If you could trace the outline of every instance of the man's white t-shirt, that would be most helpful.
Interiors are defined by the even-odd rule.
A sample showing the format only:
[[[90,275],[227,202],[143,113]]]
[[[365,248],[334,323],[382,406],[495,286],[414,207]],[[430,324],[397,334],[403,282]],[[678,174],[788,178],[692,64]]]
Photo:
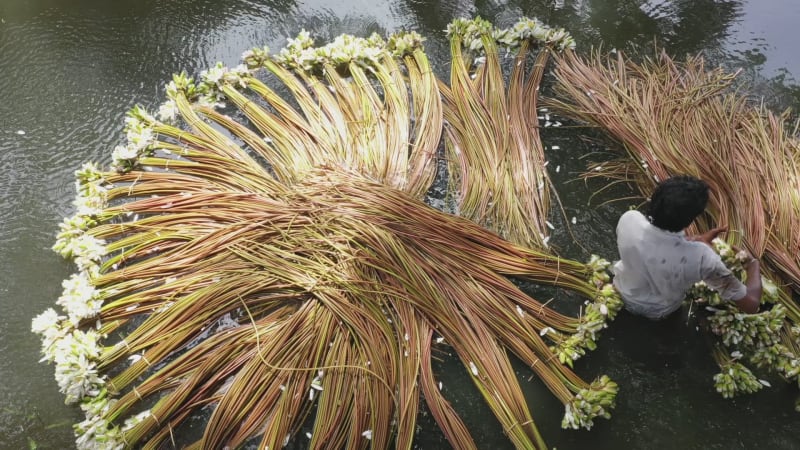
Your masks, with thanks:
[[[653,319],[660,319],[675,311],[680,307],[685,294],[694,283],[703,280],[725,300],[738,300],[746,295],[746,287],[724,264],[719,256],[705,243],[686,240],[684,232],[670,232],[652,225],[644,215],[637,211],[632,210],[622,214],[616,229],[618,247],[621,259],[613,265],[614,278],[613,283],[623,299],[626,309],[634,313]]]

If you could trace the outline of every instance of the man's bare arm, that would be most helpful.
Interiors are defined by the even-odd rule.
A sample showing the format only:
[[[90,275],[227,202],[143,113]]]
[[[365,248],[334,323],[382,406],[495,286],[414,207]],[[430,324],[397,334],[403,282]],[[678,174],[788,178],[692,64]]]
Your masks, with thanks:
[[[745,284],[746,288],[746,292],[745,296],[735,301],[736,306],[742,311],[749,314],[758,313],[762,293],[762,287],[760,271],[760,264],[758,259],[747,253],[748,259],[743,263],[747,276]]]

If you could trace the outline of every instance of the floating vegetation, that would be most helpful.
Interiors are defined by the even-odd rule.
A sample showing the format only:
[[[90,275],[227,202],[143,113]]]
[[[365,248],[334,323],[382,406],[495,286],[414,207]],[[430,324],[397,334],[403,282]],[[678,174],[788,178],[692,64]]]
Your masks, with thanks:
[[[800,293],[800,233],[800,204],[798,194],[800,143],[786,125],[788,114],[776,115],[759,105],[755,107],[731,87],[735,75],[718,70],[707,70],[701,57],[692,57],[680,65],[663,53],[656,59],[637,64],[619,53],[608,58],[596,53],[588,60],[568,53],[556,64],[556,97],[549,104],[569,117],[596,125],[624,147],[628,157],[598,166],[586,175],[634,182],[645,198],[659,181],[676,174],[688,174],[702,179],[710,185],[709,215],[701,225],[726,224],[730,228],[729,242],[716,241],[715,245],[728,266],[741,276],[741,262],[728,244],[743,245],[766,262],[762,302],[767,310],[753,315],[744,314],[732,305],[721,302],[716,293],[697,285],[688,298],[707,302],[710,315],[707,319],[711,330],[722,339],[714,354],[723,372],[715,378],[719,391],[726,397],[758,390],[763,386],[741,362],[746,361],[779,374],[788,381],[797,382],[800,363],[800,307],[792,298],[792,291]]]
[[[525,239],[515,244],[470,220],[434,209],[421,201],[436,176],[436,155],[445,116],[454,125],[503,115],[478,116],[480,101],[494,108],[535,108],[536,100],[502,102],[506,87],[493,71],[499,67],[495,40],[526,53],[536,38],[546,51],[574,46],[567,33],[525,19],[511,29],[476,33],[487,59],[495,61],[475,79],[448,88],[434,76],[417,33],[398,33],[387,38],[342,36],[321,48],[303,31],[276,55],[264,48],[244,52],[242,65],[230,69],[218,63],[195,80],[183,72],[166,85],[167,100],[155,115],[137,106],[131,110],[124,124],[128,142],[115,148],[109,170],[89,162],[76,172],[76,215],[63,221],[54,249],[77,264],[56,305],[34,319],[31,328],[42,337],[43,361],[54,363],[58,385],[67,402],[79,404],[86,418],[75,426],[78,448],[159,448],[192,418],[205,417],[203,436],[186,448],[235,448],[256,440],[261,448],[280,448],[305,431],[311,448],[412,448],[421,397],[454,448],[476,448],[470,433],[442,393],[433,366],[435,345],[444,340],[452,349],[517,448],[547,448],[531,415],[507,352],[523,360],[564,405],[564,428],[590,428],[595,417],[610,417],[618,386],[605,375],[586,383],[570,369],[622,306],[605,273],[609,262],[595,256],[587,264],[561,258]],[[542,149],[537,133],[520,129],[525,110],[502,133],[503,139],[521,139],[526,145],[491,142],[497,128],[470,129],[492,157],[513,148],[527,165],[503,172],[474,177],[484,169],[479,160],[463,159],[461,190],[482,180],[501,190],[513,183],[524,185],[511,203],[533,193],[539,205],[545,205],[539,156],[519,152]],[[579,317],[565,316],[521,291],[509,278],[565,288],[588,299]],[[454,23],[453,46],[469,41],[471,27],[486,24],[477,20]],[[539,74],[525,86],[518,71],[508,94],[535,96]],[[477,109],[459,109],[461,90],[474,90],[489,78],[480,95],[468,95]],[[269,85],[281,82],[292,98],[282,98]],[[446,144],[452,149],[467,141],[452,139]]]

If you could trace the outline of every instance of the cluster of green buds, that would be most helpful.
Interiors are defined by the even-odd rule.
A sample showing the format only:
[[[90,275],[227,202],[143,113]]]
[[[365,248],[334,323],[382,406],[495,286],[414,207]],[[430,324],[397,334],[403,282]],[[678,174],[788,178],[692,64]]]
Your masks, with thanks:
[[[66,258],[73,258],[80,271],[86,271],[93,276],[98,270],[100,260],[106,253],[105,243],[86,232],[97,224],[107,205],[107,191],[110,186],[104,179],[102,173],[94,163],[85,163],[76,173],[76,198],[73,204],[77,210],[74,216],[64,219],[60,227],[53,250]]]
[[[732,246],[725,241],[719,238],[715,238],[712,242],[712,247],[720,256],[724,264],[741,279],[745,273],[743,264],[748,257],[747,253],[743,251],[736,252]],[[771,280],[762,275],[762,302],[767,303],[776,303],[779,299],[779,290],[776,284]]]
[[[742,265],[747,255],[743,252],[736,252],[731,245],[722,239],[718,238],[712,239],[712,247],[720,256],[722,260],[728,268],[737,273],[742,270]]]
[[[593,302],[587,301],[575,333],[560,341],[550,349],[558,356],[560,362],[572,367],[575,360],[584,355],[586,349],[595,350],[598,333],[608,326],[607,322],[614,319],[624,305],[618,293],[611,283],[607,283],[599,289]]]
[[[111,424],[106,417],[112,406],[116,403],[116,399],[111,398],[106,389],[102,389],[100,393],[94,397],[86,398],[80,405],[85,415],[85,420],[72,426],[77,437],[76,442],[77,448],[81,450],[120,450],[127,447],[124,434],[152,415],[149,409],[126,419],[122,426]]]
[[[707,307],[712,313],[708,319],[712,332],[720,336],[725,346],[737,346],[749,349],[755,349],[772,345],[780,340],[779,333],[783,325],[786,309],[779,303],[769,310],[754,314],[746,314],[741,312],[735,307],[730,305],[720,308]]]
[[[523,18],[511,27],[497,31],[493,34],[497,42],[509,48],[514,48],[519,46],[522,41],[526,41],[549,44],[561,51],[568,49],[573,50],[576,44],[574,39],[564,28],[552,28],[542,23],[536,19]]]
[[[571,402],[565,405],[565,412],[562,422],[562,428],[569,429],[578,429],[582,427],[588,430],[592,427],[594,417],[610,418],[610,410],[614,408],[615,404],[615,400],[618,390],[617,384],[608,377],[604,375],[593,381],[589,388],[582,389],[573,399]]]
[[[246,66],[252,71],[265,67],[270,59],[270,50],[268,46],[255,47],[242,53],[241,58]]]
[[[368,68],[380,63],[381,59],[387,54],[386,43],[378,34],[374,33],[366,39],[345,34],[339,36],[325,46],[316,48],[308,32],[304,30],[296,38],[290,39],[288,44],[279,54],[274,56],[274,61],[296,71],[315,74],[322,73],[327,65],[345,73],[349,64],[356,64],[363,67]]]
[[[478,17],[471,19],[457,18],[448,25],[446,31],[448,37],[458,36],[461,40],[462,46],[474,52],[479,53],[483,51],[484,45],[482,39],[486,36],[492,36],[494,33],[494,26],[488,21]]]
[[[761,367],[766,367],[777,371],[786,379],[797,378],[799,383],[800,367],[800,357],[792,352],[790,349],[781,343],[777,343],[767,346],[763,346],[755,349],[749,357],[750,361]]]
[[[415,32],[404,32],[393,33],[388,39],[386,46],[388,51],[390,51],[395,58],[402,58],[412,53],[416,50],[422,48],[422,44],[425,40],[422,36]]]
[[[202,72],[202,76],[212,81],[202,81],[198,83],[184,71],[178,74],[173,74],[173,78],[165,87],[167,100],[160,105],[158,112],[159,120],[166,123],[173,123],[177,120],[179,112],[176,100],[179,94],[184,95],[188,101],[193,102],[199,105],[213,108],[222,107],[222,96],[216,88],[216,81],[220,81],[225,77],[236,79],[241,77],[241,73],[248,70],[244,65],[238,67],[234,70],[228,69],[218,63],[215,67],[207,71]],[[149,124],[155,125],[154,118]]]
[[[103,302],[104,294],[94,288],[93,281],[100,272],[100,264],[108,252],[104,241],[93,236],[90,230],[100,222],[108,218],[104,212],[107,203],[110,184],[106,182],[104,175],[94,163],[85,163],[76,173],[76,186],[75,215],[64,219],[61,224],[53,249],[65,258],[73,259],[79,271],[62,283],[63,291],[56,303],[66,312],[67,316],[60,316],[51,308],[35,318],[32,327],[36,333],[42,335],[43,347],[41,351],[47,355],[53,351],[55,342],[65,336],[72,327],[76,327],[82,320],[97,317]],[[46,356],[45,360],[53,361],[52,357]]]
[[[716,390],[725,398],[731,398],[737,395],[757,392],[765,386],[769,386],[768,382],[758,379],[748,368],[737,361],[732,360],[721,367],[723,371],[713,376]]]
[[[221,107],[225,99],[224,95],[220,89],[222,85],[230,85],[237,88],[246,88],[248,79],[253,75],[247,64],[241,64],[232,68],[225,67],[221,62],[217,62],[214,66],[200,73],[200,78],[202,81],[198,83],[198,92],[202,93],[197,98],[198,104],[214,107]]]
[[[598,288],[599,288],[611,282],[611,278],[608,269],[611,265],[609,261],[597,255],[592,254],[589,261],[586,264],[591,271],[590,280],[590,284]]]
[[[754,392],[770,384],[757,378],[737,360],[744,358],[758,367],[777,372],[786,380],[797,379],[800,383],[800,357],[793,349],[800,348],[800,326],[786,327],[786,308],[780,301],[780,292],[776,284],[762,275],[762,302],[774,304],[770,309],[756,314],[746,314],[741,312],[730,302],[725,301],[703,282],[696,283],[687,294],[687,299],[707,305],[706,310],[710,312],[707,321],[712,332],[720,337],[725,347],[734,349],[729,359],[726,355],[720,365],[723,371],[714,377],[716,389],[725,397],[729,398],[737,394]],[[720,239],[714,239],[712,246],[729,269],[740,278],[747,275],[743,265],[748,256],[744,251],[738,252],[726,242]]]
[[[587,339],[585,335],[576,333],[570,335],[565,339],[559,340],[556,345],[550,347],[550,349],[558,358],[561,363],[567,365],[572,368],[574,364],[574,361],[585,355],[586,349],[593,350],[597,347],[594,339]]]
[[[525,41],[541,44],[551,45],[561,51],[575,48],[575,40],[564,28],[552,28],[535,19],[527,18],[522,18],[511,27],[502,29],[497,29],[489,22],[478,17],[473,19],[456,19],[448,25],[447,30],[448,37],[455,35],[461,38],[462,46],[476,53],[484,52],[484,45],[483,38],[489,36],[498,44],[509,49],[517,48]]]
[[[705,282],[701,280],[693,285],[687,292],[685,298],[699,304],[704,304],[710,306],[723,306],[729,302],[724,301],[719,294],[708,286]]]

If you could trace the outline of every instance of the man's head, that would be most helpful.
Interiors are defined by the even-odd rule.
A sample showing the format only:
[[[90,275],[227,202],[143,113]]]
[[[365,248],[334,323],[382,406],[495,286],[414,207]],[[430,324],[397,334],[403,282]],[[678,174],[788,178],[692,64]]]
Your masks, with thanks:
[[[680,175],[667,179],[659,184],[652,195],[648,210],[648,214],[653,224],[657,227],[668,231],[675,232],[683,230],[699,215],[705,210],[709,196],[709,187],[704,181],[690,176]]]

